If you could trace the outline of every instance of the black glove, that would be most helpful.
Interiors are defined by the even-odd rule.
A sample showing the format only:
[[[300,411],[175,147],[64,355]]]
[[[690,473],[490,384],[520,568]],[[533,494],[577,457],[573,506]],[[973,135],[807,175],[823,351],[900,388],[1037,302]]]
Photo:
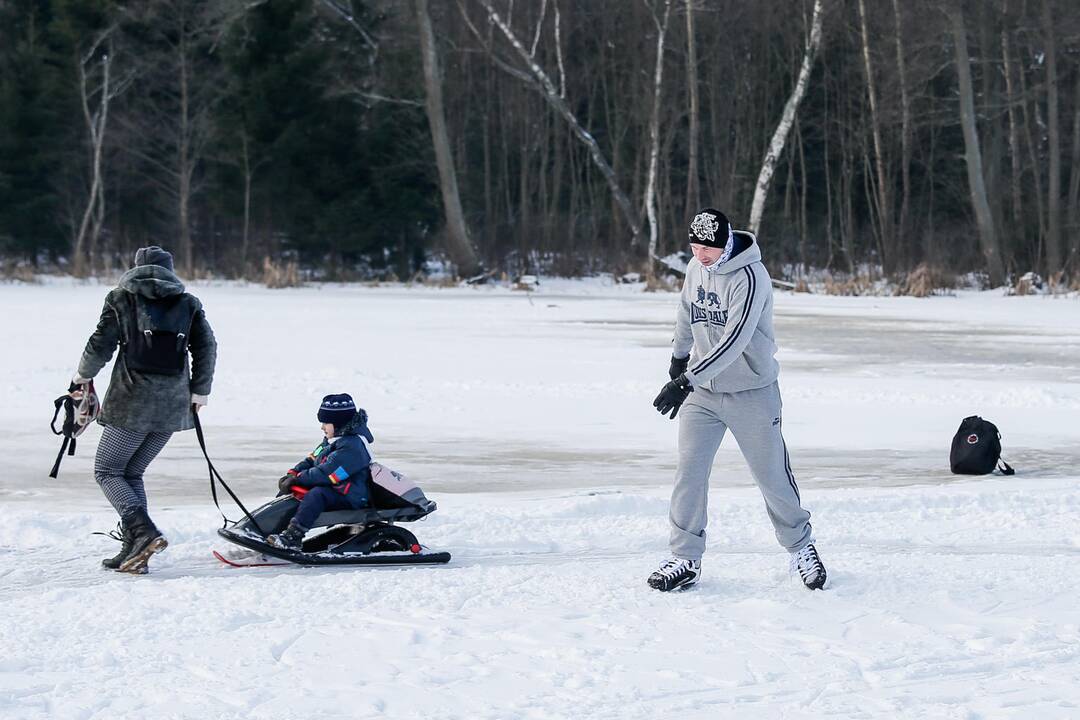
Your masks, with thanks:
[[[291,485],[297,484],[297,475],[293,473],[287,473],[280,478],[278,483],[279,491],[279,495],[291,494]]]
[[[654,401],[653,405],[660,413],[665,415],[670,412],[670,418],[674,420],[679,409],[688,396],[693,391],[693,387],[683,373],[664,386]]]
[[[689,362],[689,356],[681,359],[672,356],[669,368],[669,376],[671,380],[674,380],[681,375],[687,370]]]

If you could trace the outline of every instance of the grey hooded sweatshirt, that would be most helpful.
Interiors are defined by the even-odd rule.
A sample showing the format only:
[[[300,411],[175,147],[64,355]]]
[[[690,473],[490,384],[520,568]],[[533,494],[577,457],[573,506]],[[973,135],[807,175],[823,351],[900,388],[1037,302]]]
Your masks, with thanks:
[[[777,350],[773,327],[773,302],[770,276],[762,264],[760,251],[753,234],[736,231],[744,245],[749,244],[723,264],[706,268],[695,258],[688,265],[678,309],[673,354],[677,358],[691,357],[686,377],[695,388],[701,387],[717,392],[730,393],[769,386],[777,379],[780,367],[774,357]]]
[[[176,375],[161,375],[128,370],[123,351],[118,354],[98,420],[102,425],[114,426],[137,432],[173,432],[191,429],[193,425],[191,406],[194,394],[204,403],[210,392],[215,368],[217,350],[216,341],[199,300],[185,293],[184,285],[174,273],[158,265],[142,265],[129,270],[120,279],[119,286],[108,294],[96,329],[87,343],[78,367],[78,376],[90,380],[105,366],[128,335],[123,329],[135,320],[136,295],[153,300],[184,294],[195,310],[188,338],[188,352],[183,373]]]

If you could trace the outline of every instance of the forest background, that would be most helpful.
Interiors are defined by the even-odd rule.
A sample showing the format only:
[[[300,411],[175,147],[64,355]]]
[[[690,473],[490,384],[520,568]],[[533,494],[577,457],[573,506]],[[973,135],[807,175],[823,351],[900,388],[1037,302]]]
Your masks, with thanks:
[[[640,272],[651,279],[669,272],[671,254],[686,248],[686,225],[696,210],[707,205],[726,211],[735,226],[755,229],[774,274],[799,285],[812,277],[840,278],[854,291],[875,281],[944,286],[961,274],[983,286],[1027,281],[1053,290],[1080,286],[1080,15],[1070,0],[323,0],[0,0],[0,269],[16,278],[46,271],[99,276],[127,266],[135,247],[156,242],[174,251],[181,275],[256,278],[279,284],[305,279],[417,279],[439,270],[455,276]]]

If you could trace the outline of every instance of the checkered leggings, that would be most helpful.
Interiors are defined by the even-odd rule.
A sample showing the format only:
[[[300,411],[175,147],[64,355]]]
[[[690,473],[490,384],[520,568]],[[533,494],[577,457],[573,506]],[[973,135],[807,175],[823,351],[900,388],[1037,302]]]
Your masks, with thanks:
[[[95,478],[109,501],[122,518],[134,511],[148,508],[143,479],[143,474],[147,467],[166,445],[172,433],[155,432],[151,433],[142,433],[106,425],[99,441],[95,458],[94,470]]]

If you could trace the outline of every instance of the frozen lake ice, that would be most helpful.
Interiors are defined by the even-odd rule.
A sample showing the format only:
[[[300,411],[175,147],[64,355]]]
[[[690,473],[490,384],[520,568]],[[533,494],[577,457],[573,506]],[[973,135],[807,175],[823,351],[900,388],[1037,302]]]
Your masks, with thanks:
[[[351,392],[370,413],[377,455],[409,472],[435,492],[457,492],[667,485],[674,467],[675,424],[655,414],[650,402],[666,378],[675,297],[591,284],[556,283],[534,294],[489,289],[463,290],[339,287],[278,291],[232,285],[197,286],[221,343],[218,378],[203,418],[215,463],[244,496],[270,491],[274,479],[320,438],[313,411],[323,393]],[[1000,424],[1009,461],[1041,476],[1069,475],[1080,460],[1080,438],[1073,428],[1080,405],[1080,307],[1074,299],[1006,298],[989,292],[936,298],[833,298],[779,293],[776,313],[786,433],[799,481],[809,486],[868,486],[950,481],[946,448],[961,417],[978,413]],[[0,286],[9,331],[20,342],[3,362],[7,401],[0,410],[0,431],[12,449],[9,470],[0,481],[0,496],[7,500],[98,501],[98,489],[88,480],[97,431],[87,431],[75,458],[66,459],[59,482],[42,476],[56,439],[42,430],[54,397],[62,392],[94,323],[107,286],[62,284],[25,287]],[[192,432],[176,436],[153,468],[154,497],[170,503],[205,503],[205,466]],[[722,447],[713,481],[719,486],[747,486],[752,482],[730,436]],[[107,371],[97,382],[103,397]]]

